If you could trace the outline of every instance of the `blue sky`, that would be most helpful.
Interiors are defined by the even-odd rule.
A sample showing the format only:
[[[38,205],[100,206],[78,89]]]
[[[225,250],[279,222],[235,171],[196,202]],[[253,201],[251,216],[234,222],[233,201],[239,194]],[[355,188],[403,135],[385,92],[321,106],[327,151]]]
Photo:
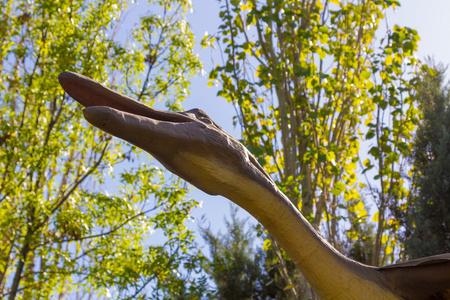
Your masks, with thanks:
[[[433,55],[436,62],[441,62],[446,65],[450,64],[450,0],[402,0],[402,6],[397,8],[395,12],[391,11],[387,13],[387,23],[391,28],[395,25],[406,26],[417,30],[421,39],[417,56],[420,60]],[[206,86],[207,76],[197,76],[192,83],[190,96],[184,104],[185,110],[197,107],[205,111],[225,130],[240,139],[240,129],[233,127],[232,120],[234,109],[231,104],[215,96],[218,90],[215,86],[210,88]],[[204,36],[205,32],[212,33],[216,32],[220,20],[218,16],[219,4],[217,0],[193,0],[194,12],[188,15],[189,21],[198,42]],[[205,215],[213,230],[224,230],[224,216],[229,215],[229,200],[222,197],[210,196],[194,188],[192,197],[203,202],[203,207],[193,212],[195,218]],[[197,46],[198,52],[207,72],[212,68],[212,59],[221,59],[217,54],[212,53],[210,49],[201,49]],[[241,209],[240,217],[250,216]],[[251,218],[252,222],[256,223],[255,219]]]
[[[421,39],[417,56],[420,60],[428,56],[434,56],[436,62],[441,62],[446,65],[450,64],[450,19],[448,15],[450,11],[450,0],[401,0],[402,6],[397,8],[395,12],[391,11],[387,12],[387,23],[391,28],[396,25],[411,27],[417,30]],[[183,105],[186,110],[193,108],[200,108],[207,112],[223,129],[237,138],[240,138],[240,129],[233,126],[232,121],[235,111],[232,105],[216,95],[218,87],[207,87],[207,75],[215,61],[220,60],[220,53],[207,48],[203,50],[198,43],[195,49],[203,63],[206,75],[197,75],[193,80],[190,90],[191,94]],[[206,32],[214,34],[220,24],[219,11],[220,3],[216,0],[192,0],[194,11],[188,15],[188,20],[196,37],[197,42],[201,41]],[[224,216],[229,216],[229,200],[222,197],[208,195],[194,188],[190,196],[202,202],[202,207],[193,211],[193,216],[197,219],[204,215],[214,231],[221,229],[224,233]],[[126,26],[137,22],[136,18],[140,15],[144,15],[148,10],[140,8],[147,2],[142,0],[137,3],[125,20]],[[241,209],[239,216],[244,217],[250,216]],[[190,227],[195,230],[198,224],[194,223]],[[251,217],[252,223],[257,222]]]

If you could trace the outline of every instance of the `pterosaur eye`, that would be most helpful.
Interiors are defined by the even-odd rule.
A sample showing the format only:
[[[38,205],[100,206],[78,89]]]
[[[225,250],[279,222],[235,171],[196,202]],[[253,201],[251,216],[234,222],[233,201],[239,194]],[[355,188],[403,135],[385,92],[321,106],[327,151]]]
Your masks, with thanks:
[[[203,110],[196,108],[184,112],[186,114],[200,121],[205,124],[214,126],[217,129],[222,130],[222,128],[209,117]]]

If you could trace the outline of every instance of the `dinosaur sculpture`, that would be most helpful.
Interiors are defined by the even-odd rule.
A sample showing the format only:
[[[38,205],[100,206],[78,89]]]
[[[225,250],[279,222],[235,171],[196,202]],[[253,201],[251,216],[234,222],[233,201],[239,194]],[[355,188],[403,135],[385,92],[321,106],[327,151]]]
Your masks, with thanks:
[[[170,171],[211,195],[221,195],[231,200],[254,216],[270,233],[276,239],[305,276],[322,299],[450,299],[450,253],[429,257],[379,268],[364,265],[343,256],[318,234],[278,188],[269,176],[241,143],[225,132],[201,110],[197,109],[184,112],[168,112],[154,109],[105,87],[91,79],[75,73],[65,72],[59,75],[59,82],[69,95],[86,107],[83,112],[88,122],[106,132],[125,140],[150,153]]]

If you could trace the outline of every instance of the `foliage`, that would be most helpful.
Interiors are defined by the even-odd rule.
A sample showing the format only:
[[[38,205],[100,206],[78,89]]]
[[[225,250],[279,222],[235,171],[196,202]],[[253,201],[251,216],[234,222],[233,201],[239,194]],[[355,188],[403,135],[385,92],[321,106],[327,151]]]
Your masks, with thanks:
[[[370,265],[373,260],[374,242],[375,235],[374,231],[375,225],[372,223],[365,222],[361,222],[361,218],[357,216],[359,212],[352,209],[349,212],[349,217],[348,217],[350,225],[348,232],[351,238],[348,240],[347,245],[344,245],[346,249],[345,251],[349,257],[353,259],[362,263]],[[362,203],[364,203],[364,207],[370,208],[366,201],[362,197]]]
[[[204,279],[198,274],[204,259],[193,241],[192,233],[186,226],[190,211],[198,202],[186,198],[186,189],[179,180],[168,179],[157,167],[141,167],[131,170],[120,164],[137,159],[138,151],[112,139],[83,122],[80,107],[62,91],[56,78],[61,71],[76,71],[112,87],[126,86],[123,92],[149,104],[162,99],[169,108],[176,109],[186,96],[190,77],[200,69],[200,64],[193,52],[193,36],[183,17],[190,6],[189,1],[152,1],[152,11],[141,19],[127,43],[119,41],[119,24],[127,5],[124,1],[41,0],[36,1],[3,1],[0,7],[0,225],[0,299],[43,299],[68,296],[72,299],[108,297],[112,294],[121,298],[196,298],[203,291]],[[119,178],[111,178],[115,167],[122,171]],[[113,186],[111,195],[102,191]],[[164,101],[169,96],[174,97],[175,101]]]
[[[418,128],[411,157],[413,163],[412,176],[413,191],[408,198],[408,203],[404,221],[406,226],[404,241],[406,254],[412,258],[416,258],[450,252],[450,98],[449,87],[443,85],[445,69],[441,66],[434,66],[430,63],[431,67],[424,68],[424,74],[421,81],[418,97],[423,113],[423,117]]]
[[[225,220],[227,233],[224,235],[220,233],[216,235],[208,228],[201,228],[202,237],[209,247],[211,257],[209,265],[206,269],[214,282],[216,291],[210,296],[215,299],[278,299],[283,294],[283,290],[278,288],[273,280],[272,276],[265,266],[265,257],[266,253],[260,249],[254,248],[253,244],[255,237],[254,231],[250,228],[246,228],[247,219],[239,219],[237,215],[238,210],[236,206],[230,206],[230,213],[231,221]]]
[[[318,0],[298,1],[246,1],[224,0],[220,14],[222,21],[217,35],[205,36],[203,46],[223,47],[226,56],[224,61],[211,71],[209,85],[220,84],[219,95],[236,106],[237,115],[235,119],[242,126],[243,141],[265,169],[277,180],[279,186],[317,230],[321,231],[335,247],[343,251],[344,239],[357,239],[358,233],[349,229],[345,237],[339,228],[355,213],[360,223],[370,222],[359,191],[361,187],[376,204],[374,247],[371,264],[378,265],[393,259],[394,247],[398,245],[396,233],[399,226],[390,212],[398,207],[407,194],[401,167],[412,146],[409,142],[418,120],[418,113],[414,98],[418,60],[413,57],[419,38],[415,30],[396,26],[387,29],[384,39],[376,40],[376,35],[385,10],[399,5],[398,1],[322,1]]]

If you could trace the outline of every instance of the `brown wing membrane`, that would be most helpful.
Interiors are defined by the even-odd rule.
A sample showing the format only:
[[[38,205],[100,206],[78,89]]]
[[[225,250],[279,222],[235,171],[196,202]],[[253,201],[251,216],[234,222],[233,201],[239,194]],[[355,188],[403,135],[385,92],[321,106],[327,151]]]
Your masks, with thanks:
[[[387,266],[379,268],[379,271],[386,276],[392,288],[407,299],[450,299],[450,253],[421,258],[401,263]]]

